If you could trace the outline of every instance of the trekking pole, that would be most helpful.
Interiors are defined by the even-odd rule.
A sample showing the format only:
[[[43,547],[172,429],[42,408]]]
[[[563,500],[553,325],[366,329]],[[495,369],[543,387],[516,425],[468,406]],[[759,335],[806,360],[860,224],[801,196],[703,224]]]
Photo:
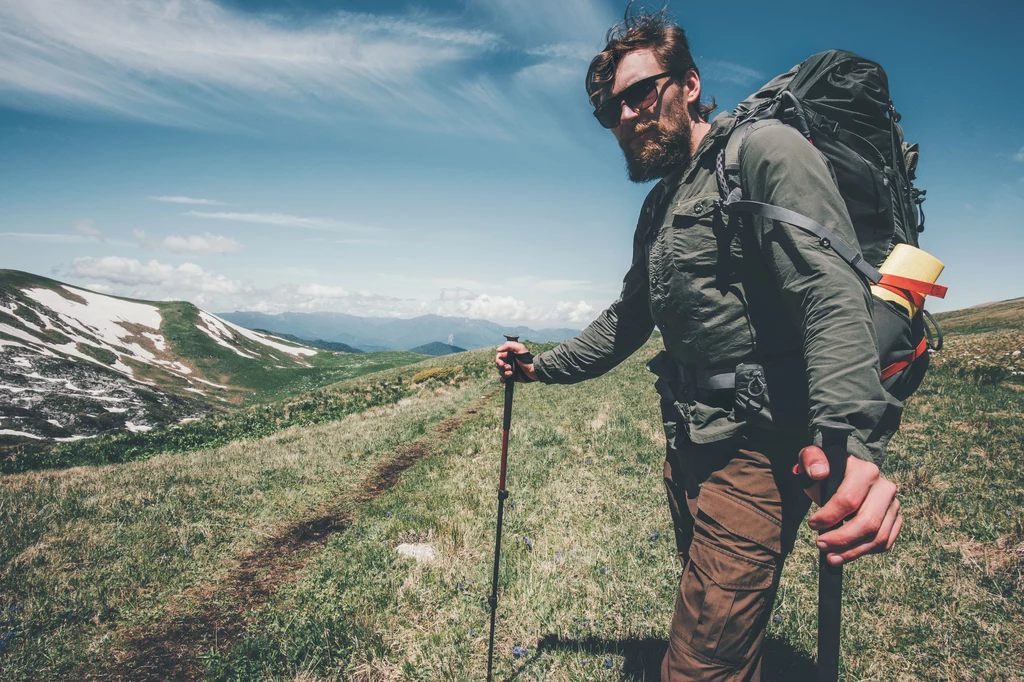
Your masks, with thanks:
[[[487,673],[488,682],[492,681],[492,670],[499,568],[504,502],[508,495],[505,485],[507,460],[507,454],[515,379],[522,374],[516,358],[521,358],[527,362],[532,362],[532,355],[528,353],[517,355],[508,350],[505,358],[512,367],[513,376],[504,379],[505,387],[503,425],[499,482],[496,539],[491,591],[488,601],[490,608],[490,628]],[[506,341],[517,342],[519,336],[505,334]]]
[[[842,593],[842,565],[833,566],[828,563],[826,551],[819,552],[818,615],[818,639],[817,682],[834,682],[838,681]],[[829,463],[829,473],[827,478],[821,482],[821,507],[832,498],[845,476],[847,456],[847,436],[855,428],[848,424],[825,422],[817,424],[822,436],[822,449]],[[819,532],[819,536],[842,525],[842,520],[836,526]]]

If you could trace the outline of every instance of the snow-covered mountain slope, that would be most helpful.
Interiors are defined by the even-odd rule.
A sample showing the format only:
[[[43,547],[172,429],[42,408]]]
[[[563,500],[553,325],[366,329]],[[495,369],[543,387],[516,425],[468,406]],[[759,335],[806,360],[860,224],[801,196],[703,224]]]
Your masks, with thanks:
[[[41,440],[77,440],[113,430],[139,431],[201,416],[220,405],[227,407],[255,394],[284,369],[309,368],[311,359],[321,351],[242,328],[184,302],[143,302],[104,295],[26,273],[0,269],[0,445]]]

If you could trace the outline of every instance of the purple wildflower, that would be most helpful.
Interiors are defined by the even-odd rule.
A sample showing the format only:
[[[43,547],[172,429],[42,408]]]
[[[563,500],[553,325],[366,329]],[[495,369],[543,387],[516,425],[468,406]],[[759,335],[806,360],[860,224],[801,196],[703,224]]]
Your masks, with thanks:
[[[514,656],[518,657],[522,657],[526,655],[527,651],[524,647],[514,646],[512,652]]]

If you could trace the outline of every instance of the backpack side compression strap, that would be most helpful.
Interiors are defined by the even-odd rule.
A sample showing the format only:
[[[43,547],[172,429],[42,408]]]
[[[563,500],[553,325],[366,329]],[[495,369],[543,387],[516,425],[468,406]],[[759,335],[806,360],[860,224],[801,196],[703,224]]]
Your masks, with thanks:
[[[873,284],[877,284],[882,278],[881,273],[863,259],[862,255],[853,249],[828,229],[812,219],[795,211],[769,204],[748,200],[725,202],[724,206],[730,211],[739,211],[786,223],[803,230],[819,238],[821,245],[831,249],[852,267]]]

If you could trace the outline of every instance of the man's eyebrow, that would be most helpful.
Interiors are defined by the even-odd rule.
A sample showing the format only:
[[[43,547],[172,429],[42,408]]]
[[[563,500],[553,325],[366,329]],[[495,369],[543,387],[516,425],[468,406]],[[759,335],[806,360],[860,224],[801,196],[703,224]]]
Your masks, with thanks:
[[[627,90],[631,87],[639,82],[644,80],[650,76],[646,76],[637,79],[626,85],[622,89],[617,92],[613,92],[611,87],[607,88],[608,94],[608,98],[619,95]]]

